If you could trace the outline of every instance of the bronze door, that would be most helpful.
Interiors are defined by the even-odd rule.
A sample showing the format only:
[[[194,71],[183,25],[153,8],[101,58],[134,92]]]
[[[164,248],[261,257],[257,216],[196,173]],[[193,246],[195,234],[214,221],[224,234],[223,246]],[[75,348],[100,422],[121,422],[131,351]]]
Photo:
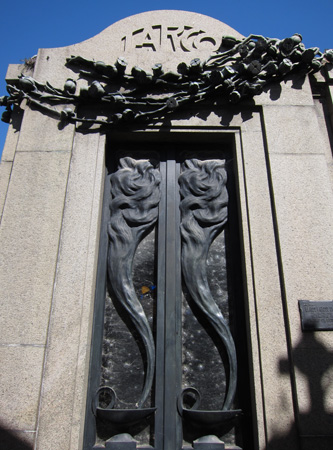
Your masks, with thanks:
[[[249,408],[248,388],[237,387],[237,359],[241,359],[241,372],[248,372],[246,351],[241,266],[237,222],[236,190],[231,145],[215,145],[204,151],[201,143],[186,147],[173,144],[158,145],[146,143],[142,146],[127,144],[125,151],[121,144],[107,159],[108,173],[106,179],[97,283],[90,380],[87,402],[85,448],[130,449],[139,448],[160,450],[222,448],[222,441],[234,445],[243,445],[244,435],[252,434],[242,417]]]

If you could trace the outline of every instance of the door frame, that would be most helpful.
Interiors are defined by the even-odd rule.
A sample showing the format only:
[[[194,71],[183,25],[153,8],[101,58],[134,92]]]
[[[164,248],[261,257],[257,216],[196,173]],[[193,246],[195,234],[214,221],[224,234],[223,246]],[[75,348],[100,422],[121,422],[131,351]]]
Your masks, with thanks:
[[[114,132],[107,137],[106,152],[117,143],[127,144],[135,142],[140,143],[148,142],[153,143],[163,142],[171,146],[174,142],[188,144],[201,142],[205,144],[227,144],[232,148],[234,164],[235,188],[238,194],[237,206],[239,218],[239,234],[240,246],[243,250],[244,243],[249,235],[249,230],[244,230],[244,225],[248,224],[247,211],[247,203],[243,162],[243,152],[241,134],[241,129],[237,127],[222,130],[215,127],[211,129],[205,128],[186,129],[179,127],[165,132],[153,129],[128,133]],[[102,341],[103,329],[96,321],[96,317],[103,317],[104,303],[106,285],[107,233],[101,233],[96,282],[94,322],[92,336],[89,383],[90,387],[87,399],[87,416],[84,442],[93,442],[92,437],[95,433],[94,427],[90,424],[92,411],[90,406],[92,401],[91,392],[98,389],[99,380],[93,378],[92,373],[99,371]],[[245,251],[242,250],[243,295],[247,342],[245,353],[253,370],[252,347],[253,325],[249,322],[250,317],[248,288],[249,284],[247,278],[249,261],[246,260]],[[179,434],[181,427],[181,420],[178,415],[174,414],[176,422],[163,423],[163,417],[156,414],[155,425],[161,427],[164,431],[156,441],[155,450],[174,450],[174,443],[169,447],[163,447],[163,436],[167,433],[175,436],[168,442],[179,441]],[[156,375],[163,379],[171,374],[175,367],[165,367],[164,360],[159,359],[159,351],[156,347]],[[176,408],[173,396],[166,398],[173,404],[164,403],[162,393],[156,390],[155,397],[156,406],[163,403],[166,412],[172,408]],[[164,324],[160,323],[157,327],[163,334],[173,336],[171,346],[175,347],[181,345],[181,341],[175,337],[177,333],[172,333],[164,328]],[[179,269],[174,267],[169,263],[167,256],[165,264],[169,265],[166,271],[161,266],[162,262],[159,262],[158,273],[164,272],[175,278],[175,273],[171,274],[175,269],[180,273]],[[251,418],[252,416],[251,435],[257,428],[255,402],[251,401]],[[109,205],[103,202],[102,223],[102,229],[109,214]],[[254,397],[254,376],[252,370],[248,375],[252,400]],[[165,199],[168,214],[177,215],[171,200]],[[165,230],[159,229],[158,237],[160,241],[164,240]],[[167,302],[169,310],[165,314],[171,314],[174,307],[171,303]],[[175,239],[176,244],[173,251],[180,247],[180,243],[175,236],[169,238]],[[170,281],[165,282],[160,280],[160,284],[171,286],[176,284]],[[108,176],[106,177],[105,189],[110,189]],[[173,298],[178,299],[180,294],[175,292]],[[255,443],[258,437],[254,436],[251,440]],[[84,445],[84,450],[92,447]],[[170,172],[169,177],[175,175]],[[176,365],[182,364],[180,360]],[[161,338],[156,340],[161,343]]]

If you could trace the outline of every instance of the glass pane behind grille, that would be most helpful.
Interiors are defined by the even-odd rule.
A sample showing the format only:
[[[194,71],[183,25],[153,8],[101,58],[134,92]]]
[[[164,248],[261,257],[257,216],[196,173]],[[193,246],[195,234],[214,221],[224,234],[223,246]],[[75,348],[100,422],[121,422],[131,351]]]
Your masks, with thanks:
[[[131,322],[122,307],[112,295],[112,291],[110,287],[111,295],[107,294],[106,299],[104,323],[104,330],[102,364],[101,385],[107,385],[113,387],[117,394],[116,408],[125,408],[134,407],[141,393],[144,380],[144,352],[140,351],[142,344]],[[153,231],[139,244],[133,263],[133,282],[137,296],[140,300],[152,329],[153,327],[156,296],[155,273],[155,231]],[[148,399],[147,404],[151,404]]]

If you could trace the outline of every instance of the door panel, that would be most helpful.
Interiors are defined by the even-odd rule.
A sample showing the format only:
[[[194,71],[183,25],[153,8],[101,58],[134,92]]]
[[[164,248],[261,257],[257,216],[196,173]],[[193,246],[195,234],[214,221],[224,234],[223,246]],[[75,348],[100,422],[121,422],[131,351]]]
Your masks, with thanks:
[[[85,448],[131,449],[136,447],[169,450],[213,445],[211,441],[194,443],[198,439],[211,434],[231,445],[241,445],[251,426],[242,425],[241,410],[249,410],[248,398],[235,397],[237,375],[237,358],[233,335],[237,344],[245,345],[243,304],[240,267],[240,250],[236,230],[230,230],[237,222],[235,205],[229,205],[236,200],[231,146],[211,145],[208,152],[202,149],[202,144],[180,145],[173,143],[160,145],[145,143],[116,146],[108,157],[96,298],[90,381],[87,402]],[[241,361],[241,370],[247,369],[247,362]],[[203,192],[207,198],[203,208]],[[138,203],[130,203],[135,196]],[[216,449],[223,445],[216,441]]]

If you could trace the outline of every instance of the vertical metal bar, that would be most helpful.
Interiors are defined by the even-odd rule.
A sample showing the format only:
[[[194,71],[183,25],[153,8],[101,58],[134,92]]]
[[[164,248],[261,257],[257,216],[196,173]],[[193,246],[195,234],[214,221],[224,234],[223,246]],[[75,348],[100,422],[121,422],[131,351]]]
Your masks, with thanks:
[[[92,412],[92,403],[94,395],[98,388],[100,383],[100,376],[102,356],[102,349],[104,325],[104,305],[106,288],[107,272],[107,253],[108,247],[107,224],[109,213],[110,185],[110,178],[106,174],[105,179],[102,215],[98,262],[97,268],[96,281],[94,311],[94,316],[91,347],[90,364],[86,410],[85,428],[83,449],[88,450],[92,448],[95,442],[96,436],[96,431],[95,418]]]
[[[164,375],[164,366],[165,324],[165,259],[166,237],[166,175],[166,162],[161,160],[160,165],[160,171],[162,179],[160,187],[161,191],[161,199],[159,205],[158,235],[157,246],[157,294],[156,317],[156,358],[155,381],[155,405],[157,409],[155,415],[155,439],[154,448],[157,450],[163,450],[164,422],[163,406],[164,402],[164,387],[165,382]]]
[[[165,259],[166,263],[165,284],[165,379],[164,416],[164,433],[165,439],[164,450],[177,450],[181,448],[182,437],[181,420],[177,410],[177,398],[181,390],[181,295],[180,254],[179,211],[178,167],[174,158],[176,156],[170,154],[167,162],[166,181],[167,185],[166,194],[166,238]]]
[[[176,331],[175,348],[176,374],[175,382],[176,402],[182,390],[182,286],[181,263],[181,244],[180,221],[180,194],[178,181],[180,173],[180,164],[176,162],[175,167],[175,192],[174,197],[175,219],[174,225],[176,246],[175,263],[175,284],[176,288],[175,305],[175,317],[176,315],[175,326]],[[182,421],[176,406],[176,421],[177,439],[175,448],[182,448],[183,435],[182,428]]]

